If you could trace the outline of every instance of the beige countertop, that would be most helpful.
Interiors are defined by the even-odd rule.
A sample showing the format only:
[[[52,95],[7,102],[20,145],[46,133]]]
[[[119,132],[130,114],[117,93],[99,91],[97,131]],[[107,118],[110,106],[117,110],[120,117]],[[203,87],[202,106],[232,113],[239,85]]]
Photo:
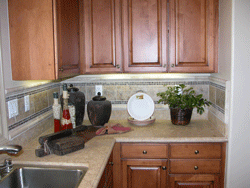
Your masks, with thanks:
[[[53,154],[39,158],[35,156],[35,149],[39,148],[38,138],[23,148],[23,153],[17,157],[13,157],[13,164],[27,164],[58,165],[69,166],[88,167],[88,170],[78,188],[95,188],[97,186],[112,150],[115,142],[155,142],[159,143],[174,142],[226,142],[227,140],[216,128],[207,121],[201,120],[193,120],[188,126],[180,126],[172,125],[171,121],[161,120],[156,120],[153,124],[146,126],[135,126],[130,124],[125,120],[117,121],[110,121],[116,123],[120,123],[126,127],[132,127],[132,131],[126,133],[120,134],[97,136],[87,142],[84,149],[62,156],[58,156]],[[54,130],[48,130],[47,134]],[[89,122],[85,122],[86,124],[90,124]]]

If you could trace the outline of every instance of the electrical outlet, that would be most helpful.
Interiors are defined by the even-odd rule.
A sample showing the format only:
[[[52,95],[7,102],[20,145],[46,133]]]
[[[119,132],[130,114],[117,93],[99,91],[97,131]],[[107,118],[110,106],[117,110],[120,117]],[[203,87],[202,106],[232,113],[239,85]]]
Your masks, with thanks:
[[[30,110],[30,106],[29,95],[25,96],[24,95],[24,100],[25,112],[29,111]]]
[[[104,94],[102,92],[102,85],[95,85],[95,95],[98,95],[98,91],[99,92],[102,94],[100,95]]]
[[[17,99],[13,99],[15,100],[8,101],[8,105],[9,119],[18,115],[19,114],[18,111],[18,100]]]

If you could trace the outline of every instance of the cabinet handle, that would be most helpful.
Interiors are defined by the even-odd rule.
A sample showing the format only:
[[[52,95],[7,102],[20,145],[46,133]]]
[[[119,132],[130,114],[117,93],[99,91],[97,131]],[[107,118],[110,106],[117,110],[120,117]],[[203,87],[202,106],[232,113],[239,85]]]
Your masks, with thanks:
[[[199,150],[195,150],[194,154],[195,152],[195,154],[199,154]]]
[[[63,68],[58,68],[60,69],[58,70],[63,72]]]
[[[120,69],[120,65],[118,63],[116,66],[117,69]]]
[[[168,168],[165,166],[163,166],[162,169],[165,170]]]
[[[198,166],[194,166],[194,170],[198,170]]]
[[[147,151],[145,150],[144,149],[143,154],[147,154]]]
[[[171,64],[171,67],[175,67],[175,64]]]
[[[108,165],[112,165],[113,167],[114,163],[112,161],[108,163],[110,164]]]

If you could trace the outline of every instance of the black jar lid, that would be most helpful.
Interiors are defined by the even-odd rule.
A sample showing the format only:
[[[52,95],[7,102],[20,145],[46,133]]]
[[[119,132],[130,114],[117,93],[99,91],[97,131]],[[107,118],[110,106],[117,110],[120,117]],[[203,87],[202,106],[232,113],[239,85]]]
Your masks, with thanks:
[[[106,97],[100,95],[102,94],[99,92],[98,91],[98,95],[92,98],[93,101],[105,101],[106,99]]]
[[[70,86],[71,87],[67,88],[68,92],[72,92],[70,93],[75,92],[79,91],[80,90],[72,85],[74,84],[70,84]]]

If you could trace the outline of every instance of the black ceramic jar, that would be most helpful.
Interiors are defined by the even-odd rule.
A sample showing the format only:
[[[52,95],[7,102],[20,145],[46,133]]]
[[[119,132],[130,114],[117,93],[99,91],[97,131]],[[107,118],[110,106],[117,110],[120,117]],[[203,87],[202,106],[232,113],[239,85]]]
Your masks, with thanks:
[[[110,101],[106,100],[106,97],[103,96],[102,97],[100,92],[98,92],[98,95],[92,98],[92,100],[88,102],[87,107],[87,111],[89,119],[92,125],[97,126],[102,126],[109,121],[111,114],[112,107]]]
[[[72,84],[69,85],[71,86],[67,88],[69,96],[68,103],[71,104],[75,106],[76,126],[82,125],[83,119],[84,121],[85,105],[85,96],[83,92],[79,91],[79,89],[75,87],[74,88]],[[63,107],[63,102],[62,97],[61,95],[61,103]]]

